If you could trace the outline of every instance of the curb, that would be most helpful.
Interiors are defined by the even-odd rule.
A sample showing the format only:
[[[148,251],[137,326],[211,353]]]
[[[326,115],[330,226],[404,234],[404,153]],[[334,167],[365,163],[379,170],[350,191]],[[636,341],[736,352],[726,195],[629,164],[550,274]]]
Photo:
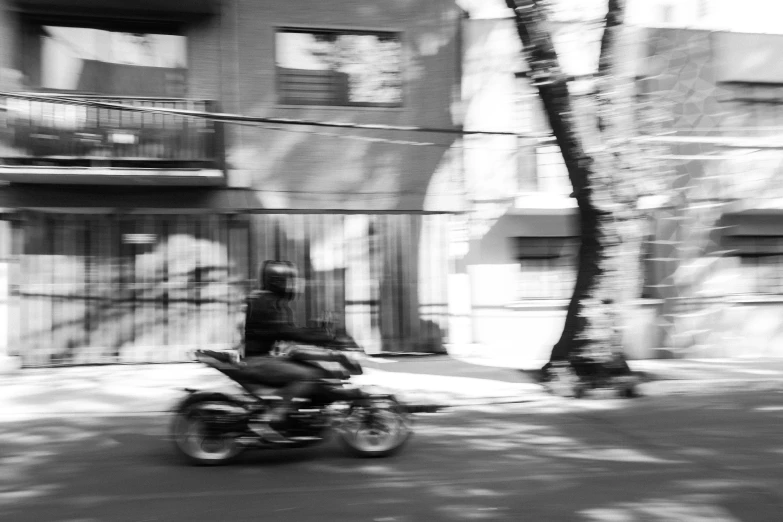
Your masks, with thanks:
[[[771,379],[766,379],[665,380],[639,384],[641,397],[681,394],[715,395],[717,386],[723,391],[783,391],[783,379]],[[530,393],[523,397],[517,396],[510,396],[463,398],[457,398],[447,401],[428,401],[419,399],[409,402],[404,400],[405,391],[388,390],[399,396],[411,414],[433,414],[448,409],[500,405],[514,405],[535,403],[561,399],[567,401],[577,403],[591,399],[576,399],[559,396],[547,392],[542,389],[540,393]],[[38,411],[0,412],[0,425],[15,422],[24,422],[78,417],[85,418],[161,417],[171,414],[171,408],[163,409],[123,411]],[[406,392],[413,393],[414,389]],[[616,398],[623,401],[630,400]]]
[[[760,378],[752,379],[734,378],[704,379],[700,380],[692,379],[683,379],[669,378],[671,379],[653,380],[642,385],[644,387],[650,387],[663,394],[668,393],[685,393],[716,394],[716,386],[720,387],[720,391],[758,391],[783,390],[783,378]]]
[[[12,422],[75,417],[95,418],[161,416],[168,414],[180,390],[194,382],[219,387],[222,378],[202,366],[187,364],[156,366],[127,365],[113,368],[109,373],[90,367],[17,371],[0,379],[0,425]],[[541,385],[530,382],[509,382],[469,377],[421,374],[388,371],[381,368],[368,369],[365,375],[371,381],[364,384],[395,394],[411,413],[432,413],[451,408],[521,404],[570,399],[547,392]],[[638,371],[646,377],[639,385],[640,396],[690,395],[703,396],[731,392],[783,391],[783,376],[754,375],[737,377],[691,378],[686,374],[651,368]],[[59,386],[47,390],[47,384],[54,379]],[[596,391],[595,396],[608,396],[608,392]],[[416,354],[422,359],[438,354]],[[406,376],[416,377],[414,381],[405,382]],[[38,393],[38,386],[45,392]]]
[[[0,355],[0,376],[6,377],[16,375],[21,369],[21,363],[19,357],[4,355]]]
[[[87,411],[82,412],[74,411],[65,412],[43,411],[37,411],[14,413],[0,413],[0,425],[19,422],[31,422],[58,419],[77,418],[109,418],[166,417],[173,412],[169,409],[167,410],[128,411],[105,412]],[[467,400],[451,402],[447,404],[439,403],[404,403],[406,410],[412,414],[430,414],[453,408],[487,406],[509,404],[522,404],[536,402],[536,399],[521,399],[517,397],[508,398]]]

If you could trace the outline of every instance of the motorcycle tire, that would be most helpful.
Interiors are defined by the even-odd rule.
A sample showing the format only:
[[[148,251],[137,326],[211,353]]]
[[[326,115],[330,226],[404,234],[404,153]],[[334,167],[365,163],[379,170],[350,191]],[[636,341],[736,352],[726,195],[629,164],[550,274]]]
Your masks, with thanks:
[[[216,398],[212,400],[205,399],[198,401],[186,402],[175,413],[171,425],[171,439],[180,456],[189,464],[200,466],[211,466],[224,465],[233,461],[244,451],[244,447],[237,439],[237,434],[228,433],[218,434],[210,434],[207,419],[210,409],[221,408],[237,408],[234,403]]]
[[[341,443],[345,451],[352,456],[363,458],[382,458],[391,456],[399,452],[412,436],[411,420],[407,411],[393,397],[374,401],[370,411],[363,408],[356,408],[352,410],[337,431]]]

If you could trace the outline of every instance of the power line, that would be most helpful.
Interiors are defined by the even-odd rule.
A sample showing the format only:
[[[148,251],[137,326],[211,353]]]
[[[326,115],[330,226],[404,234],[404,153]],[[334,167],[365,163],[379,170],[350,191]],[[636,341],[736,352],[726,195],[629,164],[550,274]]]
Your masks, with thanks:
[[[134,106],[83,99],[68,98],[57,95],[52,96],[37,94],[8,93],[0,92],[0,96],[9,96],[42,103],[48,102],[87,107],[102,108],[140,112],[173,114],[188,118],[209,119],[215,121],[226,122],[236,125],[277,131],[370,142],[417,146],[429,146],[446,148],[481,149],[487,149],[488,147],[465,146],[461,144],[403,140],[365,136],[351,135],[276,126],[258,123],[262,120],[279,120],[286,124],[311,125],[310,120],[294,120],[274,118],[254,118],[248,117],[238,121],[227,121],[221,118],[213,118],[214,113],[150,107]],[[344,128],[399,131],[404,130],[417,129],[423,132],[440,132],[455,134],[460,132],[454,129],[438,129],[355,124],[326,122],[317,122],[325,126],[337,126]],[[520,135],[510,132],[476,131],[465,131],[461,134],[488,134],[514,136]],[[517,150],[517,147],[491,147],[492,150]],[[545,142],[554,138],[540,137],[538,141]],[[0,110],[9,110],[5,106],[0,106]]]
[[[377,138],[365,136],[348,135],[324,132],[310,131],[299,129],[289,129],[275,126],[257,125],[252,126],[268,130],[296,133],[328,137],[332,137],[344,139],[351,139],[361,141],[417,146],[435,146],[448,148],[454,144],[442,144],[431,142],[422,142],[403,140],[398,140],[383,138]]]
[[[525,136],[531,138],[537,138],[549,136],[542,134],[536,134],[524,135],[517,132],[507,131],[495,131],[469,130],[453,128],[441,128],[376,124],[361,124],[346,122],[308,120],[288,118],[247,116],[229,113],[219,113],[170,108],[156,107],[133,106],[93,99],[82,99],[59,95],[0,92],[0,96],[43,102],[46,102],[139,112],[158,113],[205,119],[228,123],[273,124],[295,125],[338,128],[389,131],[415,132],[441,134],[472,135]]]
[[[246,116],[228,113],[214,113],[202,111],[157,107],[134,106],[85,98],[73,98],[61,95],[0,92],[0,96],[42,102],[136,112],[165,114],[268,129],[289,132],[298,132],[316,135],[346,139],[417,146],[428,146],[449,147],[453,144],[447,144],[340,134],[311,131],[297,131],[278,126],[281,125],[306,126],[367,130],[414,132],[468,136],[475,135],[505,136],[534,139],[541,143],[551,142],[555,139],[551,134],[505,131],[473,130],[375,124],[361,124],[345,122],[334,122],[286,118]],[[710,144],[721,147],[734,148],[749,148],[782,149],[783,145],[771,136],[755,137],[699,136],[675,136],[671,135],[655,136],[643,135],[629,138],[628,141],[654,142],[673,144]]]

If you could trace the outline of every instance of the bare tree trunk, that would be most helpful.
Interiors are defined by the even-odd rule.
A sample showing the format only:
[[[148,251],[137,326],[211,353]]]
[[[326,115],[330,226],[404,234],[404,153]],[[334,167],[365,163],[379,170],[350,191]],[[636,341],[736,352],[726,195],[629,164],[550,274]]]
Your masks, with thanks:
[[[614,162],[608,153],[600,153],[598,158],[591,156],[585,149],[586,136],[580,134],[574,114],[566,76],[560,69],[558,57],[551,36],[545,28],[546,19],[540,0],[506,0],[507,5],[515,12],[518,33],[522,41],[534,84],[537,88],[554,135],[560,148],[574,191],[572,195],[577,201],[581,226],[578,270],[574,291],[569,304],[563,331],[550,356],[551,363],[571,360],[595,343],[608,340],[594,339],[598,321],[594,321],[595,310],[587,310],[593,307],[613,308],[606,298],[606,292],[600,291],[602,277],[607,271],[607,248],[619,243],[613,214],[596,200],[596,196],[605,197],[593,189],[612,190],[611,177],[598,169],[615,168]],[[616,43],[616,28],[620,23],[623,4],[615,0],[610,3],[602,46],[599,76],[610,78]],[[605,109],[599,121],[599,130],[610,129],[612,115]]]
[[[642,244],[647,226],[644,214],[638,210],[638,199],[646,191],[640,188],[640,180],[654,178],[657,174],[643,161],[640,148],[627,138],[635,134],[638,123],[635,118],[635,86],[633,77],[625,77],[620,64],[625,0],[608,0],[596,79],[597,122],[601,143],[600,151],[595,154],[599,178],[592,180],[602,199],[601,205],[612,214],[605,224],[606,232],[602,238],[605,248],[604,274],[600,280],[599,298],[605,308],[602,312],[609,315],[610,328],[617,332],[611,335],[608,345],[613,357],[623,353],[622,340],[619,335],[620,325],[625,322],[622,314],[632,310],[634,301],[640,297],[643,284]]]

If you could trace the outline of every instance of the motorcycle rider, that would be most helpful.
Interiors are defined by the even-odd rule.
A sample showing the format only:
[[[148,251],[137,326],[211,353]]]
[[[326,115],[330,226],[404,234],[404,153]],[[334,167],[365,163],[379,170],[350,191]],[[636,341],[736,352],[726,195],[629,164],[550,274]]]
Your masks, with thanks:
[[[324,329],[296,327],[290,304],[295,295],[296,268],[290,261],[264,261],[259,273],[260,290],[253,292],[247,297],[244,330],[245,353],[241,365],[245,374],[257,376],[258,380],[280,388],[281,404],[270,412],[263,421],[266,426],[281,423],[285,420],[295,398],[306,398],[312,393],[321,374],[318,369],[295,362],[293,358],[273,356],[272,352],[277,342],[284,341],[309,345],[328,346],[335,343],[336,337]],[[338,361],[350,367],[351,363],[344,354],[325,349],[308,351],[308,359],[314,359]],[[281,440],[282,436],[271,428],[264,434],[267,438]]]

